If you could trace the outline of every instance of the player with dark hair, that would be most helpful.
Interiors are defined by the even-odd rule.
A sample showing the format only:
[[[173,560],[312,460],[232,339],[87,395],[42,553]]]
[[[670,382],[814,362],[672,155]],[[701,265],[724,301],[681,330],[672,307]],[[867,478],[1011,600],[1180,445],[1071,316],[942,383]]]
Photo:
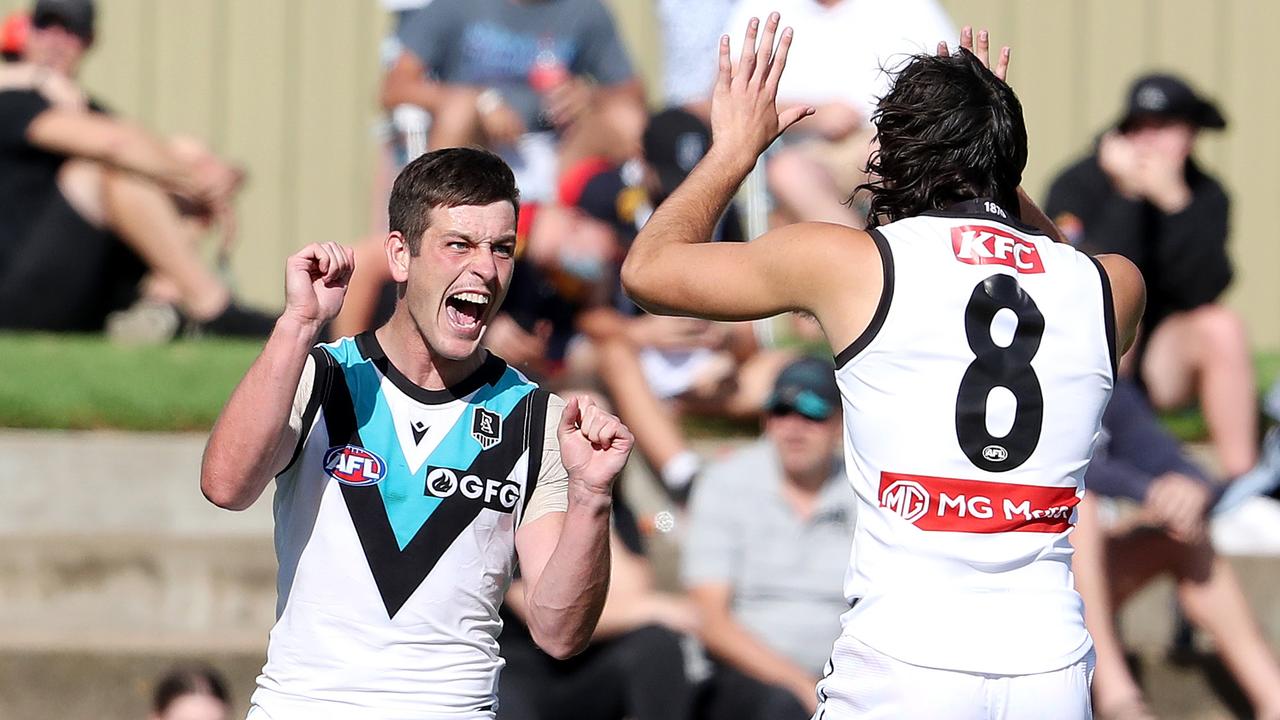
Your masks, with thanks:
[[[1009,54],[1002,51],[994,73],[988,67],[988,36],[965,29],[958,54],[916,55],[902,68],[874,117],[879,138],[867,231],[816,222],[786,226],[745,244],[707,243],[716,220],[759,156],[781,132],[813,111],[803,106],[778,110],[775,97],[792,37],[773,13],[763,26],[753,18],[736,67],[724,37],[711,114],[713,142],[708,154],[642,229],[623,267],[623,283],[637,303],[654,312],[741,321],[792,311],[808,311],[821,323],[835,356],[844,412],[846,469],[859,500],[859,518],[845,593],[851,604],[818,692],[820,718],[1087,718],[1092,647],[1072,580],[1069,537],[1119,355],[1131,345],[1144,301],[1143,279],[1131,263],[1115,255],[1092,258],[1054,240],[1055,229],[1018,189],[1027,154],[1021,106],[1004,80]]]
[[[280,567],[277,617],[249,717],[282,720],[323,717],[388,720],[444,716],[472,720],[494,718],[501,623],[497,612],[519,556],[530,634],[545,652],[563,659],[585,648],[604,604],[609,574],[609,523],[613,480],[625,462],[634,438],[625,426],[586,398],[562,402],[480,347],[481,338],[507,292],[515,253],[518,194],[510,168],[487,150],[452,148],[425,154],[403,169],[392,189],[385,260],[399,290],[395,310],[387,325],[352,338],[315,346],[321,328],[339,312],[353,268],[352,251],[332,243],[309,245],[286,262],[286,307],[263,351],[233,394],[213,430],[205,454],[200,485],[211,502],[228,509],[246,509],[275,477],[276,544]]]

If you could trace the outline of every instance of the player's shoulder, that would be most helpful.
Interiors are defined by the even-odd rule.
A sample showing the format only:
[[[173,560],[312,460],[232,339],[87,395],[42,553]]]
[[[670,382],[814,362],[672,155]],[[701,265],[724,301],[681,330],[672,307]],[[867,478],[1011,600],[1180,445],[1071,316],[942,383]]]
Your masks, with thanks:
[[[883,239],[875,236],[874,232],[834,223],[820,222],[802,222],[780,227],[765,234],[762,238],[782,246],[785,251],[793,251],[815,261],[815,267],[840,267],[846,262],[858,263],[879,256],[880,252],[876,244]],[[843,267],[845,273],[853,268]]]
[[[344,336],[328,342],[318,343],[313,347],[312,357],[316,356],[316,350],[322,352],[338,366],[349,366],[369,361],[369,357],[358,341],[360,336]]]
[[[1106,275],[1113,293],[1119,299],[1125,299],[1136,300],[1145,297],[1145,281],[1140,270],[1133,262],[1123,255],[1116,253],[1099,254],[1093,258]]]

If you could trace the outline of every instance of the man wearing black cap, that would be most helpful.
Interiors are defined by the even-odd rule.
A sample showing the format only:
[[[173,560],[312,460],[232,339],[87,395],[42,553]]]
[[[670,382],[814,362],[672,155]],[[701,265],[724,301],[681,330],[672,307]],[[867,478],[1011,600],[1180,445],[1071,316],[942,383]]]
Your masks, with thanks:
[[[1073,243],[1089,251],[1119,253],[1134,261],[1147,281],[1148,300],[1143,321],[1144,335],[1133,365],[1153,404],[1164,410],[1199,400],[1224,473],[1232,479],[1250,470],[1258,460],[1255,381],[1243,322],[1218,300],[1233,278],[1227,250],[1229,197],[1220,183],[1202,170],[1191,156],[1200,129],[1223,129],[1227,123],[1217,107],[1174,75],[1150,75],[1137,79],[1129,91],[1127,108],[1115,126],[1100,138],[1095,152],[1061,173],[1050,189],[1046,210]]]
[[[32,28],[37,31],[29,36],[26,53],[28,61],[45,66],[65,76],[74,76],[84,54],[92,44],[94,37],[95,9],[92,0],[38,0],[32,10],[31,19]]]
[[[111,312],[129,307],[139,298],[144,275],[154,311],[123,331],[132,338],[160,339],[173,333],[179,321],[168,305],[176,305],[192,327],[214,334],[265,335],[272,328],[272,319],[233,304],[228,288],[204,262],[195,246],[198,231],[191,217],[206,223],[230,218],[232,201],[242,182],[242,173],[192,141],[163,139],[104,111],[75,84],[75,75],[94,38],[94,4],[89,0],[40,0],[34,4],[21,62],[5,65],[0,77],[0,327],[60,331],[102,330]]]
[[[768,399],[763,438],[709,468],[692,492],[681,576],[703,618],[702,639],[715,662],[704,717],[743,720],[802,720],[811,716],[817,703],[813,689],[840,628],[839,617],[848,607],[840,591],[853,533],[857,505],[840,459],[840,401],[831,363],[814,357],[795,361],[782,370]]]

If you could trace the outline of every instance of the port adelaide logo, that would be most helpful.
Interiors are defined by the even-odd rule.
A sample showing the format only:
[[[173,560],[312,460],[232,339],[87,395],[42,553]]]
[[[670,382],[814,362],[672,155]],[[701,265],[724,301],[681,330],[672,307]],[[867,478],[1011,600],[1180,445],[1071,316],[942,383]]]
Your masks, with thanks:
[[[325,472],[340,483],[349,486],[367,486],[376,484],[386,475],[386,463],[380,456],[362,447],[348,444],[349,445],[331,447],[324,456],[323,465]]]
[[[471,435],[481,446],[484,450],[488,450],[501,442],[501,418],[497,413],[489,411],[482,407],[476,407],[474,411],[471,431]]]

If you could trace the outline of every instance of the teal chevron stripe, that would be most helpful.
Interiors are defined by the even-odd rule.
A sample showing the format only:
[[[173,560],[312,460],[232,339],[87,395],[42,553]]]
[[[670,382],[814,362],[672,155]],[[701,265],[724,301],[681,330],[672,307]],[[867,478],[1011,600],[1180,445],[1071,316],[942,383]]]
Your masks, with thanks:
[[[483,407],[504,419],[535,386],[509,368],[494,385],[487,385],[478,390],[453,426],[415,474],[410,472],[396,433],[393,416],[382,390],[382,377],[373,363],[363,359],[354,341],[345,339],[326,346],[343,369],[350,389],[359,433],[365,447],[379,455],[386,463],[386,473],[377,486],[400,551],[409,544],[443,501],[424,492],[427,468],[433,466],[467,470],[483,448],[470,434],[474,407]]]

